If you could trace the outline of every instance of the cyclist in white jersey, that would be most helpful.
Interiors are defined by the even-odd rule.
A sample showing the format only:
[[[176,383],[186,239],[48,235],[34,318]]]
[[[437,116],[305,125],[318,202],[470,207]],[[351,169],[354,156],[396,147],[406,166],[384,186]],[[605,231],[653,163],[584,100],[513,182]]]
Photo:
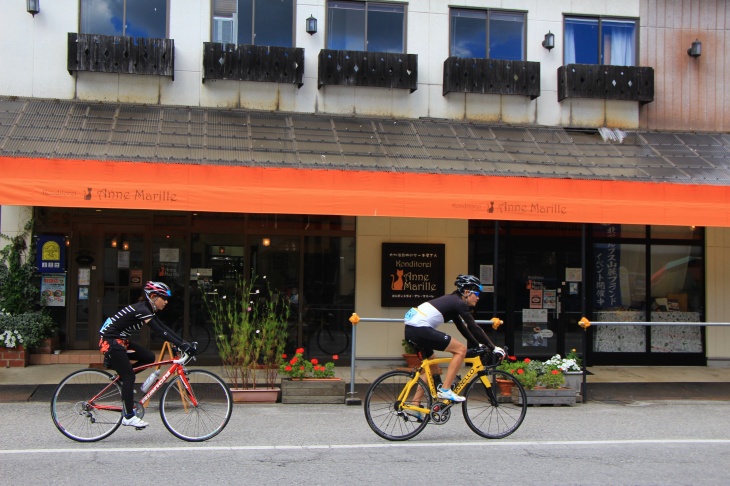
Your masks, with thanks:
[[[485,346],[504,357],[505,353],[503,349],[494,345],[483,330],[477,325],[470,311],[477,304],[482,287],[478,278],[472,275],[463,275],[459,274],[454,284],[458,288],[455,292],[434,299],[409,310],[405,316],[405,338],[414,342],[422,348],[423,359],[434,358],[434,350],[451,352],[453,356],[442,383],[438,388],[438,397],[460,402],[466,399],[450,390],[454,380],[465,359],[467,347],[459,341],[436,329],[441,325],[452,320],[460,332],[466,339],[470,347]]]

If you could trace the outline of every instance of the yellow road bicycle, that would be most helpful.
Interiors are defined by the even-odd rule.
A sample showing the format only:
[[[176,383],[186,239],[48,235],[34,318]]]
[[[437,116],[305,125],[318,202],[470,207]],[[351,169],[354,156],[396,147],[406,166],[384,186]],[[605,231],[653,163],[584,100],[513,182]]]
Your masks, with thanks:
[[[372,383],[365,397],[364,410],[368,424],[375,433],[384,439],[398,441],[411,439],[421,432],[428,423],[443,425],[450,419],[454,402],[437,398],[437,390],[431,370],[432,365],[448,364],[452,358],[424,359],[420,366],[411,371],[397,370],[383,374]],[[477,434],[488,439],[500,439],[508,436],[517,430],[522,423],[526,414],[527,402],[524,388],[513,375],[496,369],[500,362],[492,363],[492,352],[486,348],[468,349],[464,365],[470,366],[463,377],[455,381],[454,392],[467,398],[462,404],[463,415],[467,425]],[[419,389],[423,395],[419,403],[413,399]]]

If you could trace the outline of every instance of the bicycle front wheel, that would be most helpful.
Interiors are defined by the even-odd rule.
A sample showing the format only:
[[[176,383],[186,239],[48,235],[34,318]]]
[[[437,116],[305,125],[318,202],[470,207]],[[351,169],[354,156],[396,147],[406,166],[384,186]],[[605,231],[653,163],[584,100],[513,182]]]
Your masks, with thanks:
[[[517,379],[512,375],[506,372],[494,370],[489,370],[486,375],[492,386],[488,389],[478,376],[470,382],[464,394],[466,398],[462,405],[464,418],[467,424],[476,434],[489,439],[498,439],[506,437],[518,429],[525,417],[527,406],[527,401],[524,389]],[[512,386],[511,394],[502,395],[496,379],[508,381]]]
[[[414,397],[418,389],[422,392],[423,396],[420,400],[421,406],[431,409],[431,397],[427,386],[421,379],[413,386],[405,400],[399,402],[398,397],[412,377],[411,373],[404,371],[391,371],[376,379],[370,387],[365,397],[364,408],[365,414],[368,424],[375,433],[385,439],[395,441],[407,440],[419,434],[427,424],[430,418],[427,414],[421,417],[409,413],[401,408],[402,403],[414,403]]]
[[[93,442],[106,438],[119,428],[122,418],[122,405],[121,388],[117,382],[112,383],[113,375],[103,370],[91,369],[86,369],[72,373],[61,381],[54,391],[50,406],[52,419],[58,430],[69,438],[81,442]]]
[[[233,400],[230,392],[223,380],[213,373],[203,370],[192,370],[187,372],[185,377],[190,387],[189,394],[181,376],[177,376],[165,387],[160,402],[160,415],[165,426],[172,434],[181,439],[192,442],[198,442],[207,440],[219,434],[226,426],[232,414]],[[194,406],[190,392],[198,404]]]

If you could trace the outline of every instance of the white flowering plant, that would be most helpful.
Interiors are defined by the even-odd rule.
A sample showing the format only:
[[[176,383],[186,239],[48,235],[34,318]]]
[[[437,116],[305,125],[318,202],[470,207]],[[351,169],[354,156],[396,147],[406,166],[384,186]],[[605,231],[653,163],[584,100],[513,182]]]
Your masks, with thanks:
[[[53,321],[49,315],[42,311],[29,312],[13,315],[3,309],[0,313],[0,345],[9,348],[13,348],[23,344],[25,348],[33,348],[40,345],[44,339],[52,336],[54,326]]]
[[[24,342],[22,335],[16,330],[4,330],[0,335],[0,342],[4,347],[9,348],[14,348],[20,345]]]
[[[582,371],[582,360],[578,357],[575,348],[564,358],[557,354],[542,364],[546,367],[554,367],[564,372]]]

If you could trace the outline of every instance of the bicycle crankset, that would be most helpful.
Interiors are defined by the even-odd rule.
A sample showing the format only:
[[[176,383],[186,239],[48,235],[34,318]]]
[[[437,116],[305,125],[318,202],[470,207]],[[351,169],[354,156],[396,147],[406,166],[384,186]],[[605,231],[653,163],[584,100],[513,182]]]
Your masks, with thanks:
[[[446,423],[450,419],[451,415],[450,410],[454,403],[449,404],[445,404],[441,402],[437,402],[432,405],[430,414],[430,418],[432,423],[438,425],[442,425]]]

